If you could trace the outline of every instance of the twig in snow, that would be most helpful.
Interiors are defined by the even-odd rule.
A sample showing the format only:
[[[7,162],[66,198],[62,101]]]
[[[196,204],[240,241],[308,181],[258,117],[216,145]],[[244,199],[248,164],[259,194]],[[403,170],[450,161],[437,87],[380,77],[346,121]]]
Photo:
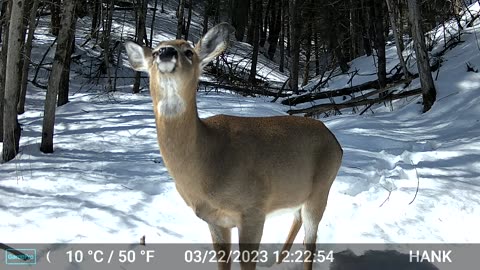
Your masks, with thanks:
[[[436,74],[435,79],[437,82],[439,74],[441,65],[439,65],[439,69],[438,67]]]
[[[412,160],[411,161],[411,162],[414,167],[416,173],[417,179],[417,186],[416,191],[414,197],[410,203],[408,204],[410,205],[414,202],[417,196],[419,189],[419,183],[420,181],[417,169]]]
[[[374,105],[374,103],[372,103],[366,107],[359,115],[363,115],[364,113]]]
[[[287,84],[288,82],[289,84],[290,78],[288,78],[283,84],[280,90],[278,91],[276,96],[275,97],[271,102],[273,103],[277,101],[280,97],[280,96],[282,93]]]
[[[457,91],[455,92],[450,94],[437,100],[438,101],[442,100],[449,97],[460,93]]]
[[[357,76],[358,71],[357,67],[351,76],[348,82],[346,83],[351,85],[349,86],[352,87],[353,87],[353,80],[355,76],[356,74]]]
[[[133,190],[133,189],[124,185],[120,185],[123,187],[129,190]]]
[[[466,62],[467,70],[467,72],[471,72],[478,73],[478,69],[475,68],[470,62]]]
[[[392,191],[393,190],[388,189],[384,186],[382,185],[383,188],[389,192],[388,196],[382,203],[379,207],[382,207],[389,199],[391,195]]]

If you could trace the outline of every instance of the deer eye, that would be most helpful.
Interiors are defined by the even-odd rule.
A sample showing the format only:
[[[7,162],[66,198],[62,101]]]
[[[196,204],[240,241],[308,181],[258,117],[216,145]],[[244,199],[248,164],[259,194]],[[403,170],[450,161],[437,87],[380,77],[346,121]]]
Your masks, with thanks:
[[[193,51],[189,49],[187,49],[184,53],[187,58],[191,59],[193,56]]]

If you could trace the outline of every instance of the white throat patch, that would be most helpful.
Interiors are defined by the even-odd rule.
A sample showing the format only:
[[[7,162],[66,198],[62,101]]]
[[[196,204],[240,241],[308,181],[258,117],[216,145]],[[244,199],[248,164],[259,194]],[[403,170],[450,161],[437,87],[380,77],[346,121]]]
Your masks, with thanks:
[[[177,84],[175,80],[171,78],[163,78],[165,79],[160,79],[159,84],[163,91],[162,93],[163,95],[159,101],[157,105],[157,110],[159,114],[165,117],[173,117],[179,115],[185,111],[185,104],[183,100],[178,93]]]
[[[158,58],[157,63],[157,65],[160,72],[165,73],[169,73],[173,72],[176,66],[176,62],[177,62],[176,58],[172,58],[170,61],[166,62],[160,61]]]

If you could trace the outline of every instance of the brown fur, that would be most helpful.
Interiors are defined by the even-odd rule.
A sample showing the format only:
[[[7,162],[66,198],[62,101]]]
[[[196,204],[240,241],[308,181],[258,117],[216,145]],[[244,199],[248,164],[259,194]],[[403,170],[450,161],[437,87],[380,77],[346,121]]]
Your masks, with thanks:
[[[150,88],[153,101],[157,128],[158,141],[165,164],[175,181],[176,187],[182,197],[198,216],[209,224],[215,249],[230,250],[230,228],[239,227],[240,248],[248,250],[257,249],[260,241],[266,216],[276,210],[295,207],[299,208],[285,247],[289,248],[288,242],[293,241],[303,221],[306,233],[305,240],[308,249],[314,250],[318,225],[325,209],[329,191],[341,164],[343,151],[335,137],[322,122],[307,118],[288,116],[262,117],[240,117],[220,115],[204,119],[198,117],[196,102],[196,90],[200,73],[199,44],[190,64],[183,53],[185,49],[191,49],[186,41],[176,40],[161,43],[154,51],[163,46],[174,46],[179,54],[175,71],[170,74],[160,74],[154,61],[149,60]],[[164,91],[159,81],[169,76],[177,81],[177,92],[186,104],[186,111],[174,117],[165,117],[158,112],[156,104],[161,100]],[[245,262],[241,264],[242,269],[255,269],[255,263]],[[219,269],[230,269],[230,263],[219,263]],[[311,264],[305,263],[305,269],[311,269]]]

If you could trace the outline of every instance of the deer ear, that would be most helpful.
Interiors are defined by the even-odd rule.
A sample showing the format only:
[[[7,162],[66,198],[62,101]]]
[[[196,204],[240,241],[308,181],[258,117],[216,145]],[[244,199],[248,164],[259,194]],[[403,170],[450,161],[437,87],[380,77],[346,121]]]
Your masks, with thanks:
[[[201,65],[202,68],[219,55],[227,48],[229,42],[229,38],[231,33],[235,32],[235,30],[230,24],[226,23],[221,23],[210,29],[196,45],[195,49],[200,59]]]
[[[151,64],[152,60],[152,52],[150,48],[143,47],[135,43],[130,41],[126,41],[125,43],[125,47],[128,57],[129,62],[133,69],[137,71],[148,72],[148,70]]]

